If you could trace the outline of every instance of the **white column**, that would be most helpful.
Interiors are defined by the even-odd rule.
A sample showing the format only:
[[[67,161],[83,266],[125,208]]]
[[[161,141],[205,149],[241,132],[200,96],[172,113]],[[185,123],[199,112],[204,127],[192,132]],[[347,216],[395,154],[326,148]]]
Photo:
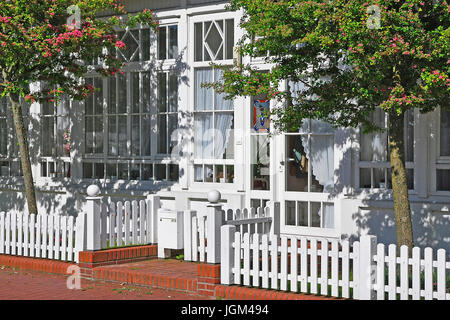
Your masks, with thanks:
[[[221,227],[221,262],[220,260],[221,266],[221,284],[229,285],[233,283],[233,272],[232,270],[234,266],[234,252],[233,243],[235,242],[235,238],[236,226],[232,225],[225,225]]]
[[[151,194],[147,196],[147,206],[151,206],[147,209],[150,210],[150,215],[149,213],[148,217],[150,221],[147,225],[148,227],[149,225],[151,230],[147,230],[151,232],[150,241],[152,244],[158,243],[158,210],[161,206],[160,203],[160,199],[159,195]]]
[[[100,224],[101,222],[101,207],[102,197],[99,197],[100,190],[98,186],[94,185],[90,185],[87,190],[88,197],[87,198],[87,213],[86,217],[87,223],[87,236],[86,234],[87,241],[87,245],[86,249],[91,251],[100,250],[101,248],[101,234],[100,236],[101,228]]]
[[[376,298],[374,287],[376,280],[376,265],[373,260],[377,250],[377,236],[364,235],[366,236],[361,236],[360,241],[359,282],[359,300],[375,300]]]

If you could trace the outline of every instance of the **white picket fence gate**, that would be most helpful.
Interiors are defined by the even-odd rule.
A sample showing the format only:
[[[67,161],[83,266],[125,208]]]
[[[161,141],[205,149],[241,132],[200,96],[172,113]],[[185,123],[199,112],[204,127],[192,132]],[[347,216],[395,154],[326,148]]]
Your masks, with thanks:
[[[220,205],[216,205],[212,204],[208,206],[206,214],[188,210],[184,212],[184,260],[189,261],[196,261],[212,263],[217,263],[221,262],[220,255],[221,242],[220,229],[222,225],[232,225],[239,230],[252,234],[256,233],[271,234],[279,234],[279,219],[280,211],[278,202],[269,202],[267,207],[262,208],[240,209],[235,210],[229,209],[225,212]]]
[[[450,288],[449,277],[450,262],[445,261],[445,250],[441,249],[437,250],[437,261],[433,257],[433,249],[425,248],[425,259],[420,259],[420,248],[413,248],[412,258],[408,258],[408,251],[406,247],[402,247],[398,258],[395,245],[389,245],[389,256],[384,256],[384,244],[376,244],[376,236],[364,236],[358,241],[351,243],[345,241],[310,238],[309,237],[250,234],[237,232],[234,226],[223,226],[221,230],[222,243],[221,262],[221,283],[225,285],[233,284],[271,289],[365,300],[374,299],[404,300],[429,299],[450,300]],[[412,266],[412,273],[408,273],[408,266]],[[400,277],[397,273],[399,264]],[[385,275],[389,277],[385,283]]]
[[[41,214],[37,215],[20,213],[0,212],[0,254],[5,254],[29,257],[44,258],[66,261],[73,261],[78,262],[78,253],[83,250],[85,238],[86,222],[83,213],[79,217]]]
[[[101,249],[131,245],[143,245],[157,242],[156,234],[157,220],[157,210],[159,207],[159,197],[155,196],[146,200],[134,201],[124,201],[112,202],[108,205],[104,204],[101,205],[101,211],[99,215],[100,219],[100,245]]]

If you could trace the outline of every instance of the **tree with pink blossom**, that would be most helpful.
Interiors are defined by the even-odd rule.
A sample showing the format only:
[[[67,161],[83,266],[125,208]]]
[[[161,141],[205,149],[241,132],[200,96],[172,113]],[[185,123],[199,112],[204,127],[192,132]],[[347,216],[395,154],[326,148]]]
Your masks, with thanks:
[[[29,213],[35,214],[38,212],[31,166],[27,133],[23,120],[21,98],[28,102],[52,102],[65,97],[82,101],[96,89],[81,80],[88,71],[94,71],[106,77],[113,75],[119,71],[124,63],[115,56],[116,48],[123,48],[125,44],[116,38],[116,28],[135,27],[139,24],[149,25],[152,29],[157,29],[157,22],[152,12],[147,9],[135,15],[128,15],[119,0],[2,0],[0,4],[0,93],[2,97],[7,97],[10,103],[19,146],[20,156]],[[101,64],[91,68],[86,61],[100,60]],[[33,84],[45,83],[45,85],[33,85]]]

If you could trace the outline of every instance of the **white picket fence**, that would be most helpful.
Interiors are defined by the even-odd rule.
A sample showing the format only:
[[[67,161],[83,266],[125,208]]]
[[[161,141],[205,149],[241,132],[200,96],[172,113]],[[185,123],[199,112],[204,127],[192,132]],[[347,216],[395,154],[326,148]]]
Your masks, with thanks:
[[[159,197],[153,197],[145,200],[135,201],[125,201],[111,202],[109,206],[105,204],[101,204],[101,211],[99,215],[100,219],[100,245],[102,249],[132,245],[143,245],[157,242],[156,235],[156,229],[157,225],[156,218],[157,208],[159,208]]]
[[[445,250],[439,249],[437,253],[437,260],[433,260],[433,249],[425,248],[425,259],[420,259],[420,248],[414,248],[412,258],[408,258],[408,249],[402,246],[399,258],[395,251],[396,245],[389,246],[389,254],[386,259],[383,244],[376,245],[376,236],[363,236],[360,240],[351,244],[347,241],[332,240],[293,236],[262,235],[236,232],[235,226],[223,226],[221,230],[222,243],[221,260],[221,283],[227,285],[233,284],[271,289],[365,300],[374,299],[404,300],[425,298],[430,299],[450,300],[450,287],[448,282],[450,263],[445,261]],[[412,266],[412,273],[408,274],[408,266]],[[396,271],[400,264],[400,278]],[[389,281],[384,280],[387,273]],[[423,285],[421,280],[423,276],[425,280]]]
[[[252,234],[256,233],[271,234],[279,234],[279,202],[269,202],[267,207],[262,208],[240,209],[235,210],[229,209],[225,212],[220,205],[210,204],[207,208],[207,213],[198,213],[195,211],[184,211],[184,260],[189,261],[196,261],[212,263],[217,263],[221,262],[220,255],[221,242],[220,231],[221,226],[226,225],[232,225],[239,230]]]
[[[76,218],[72,216],[67,216],[40,214],[39,215],[19,213],[0,212],[0,254],[5,254],[29,257],[44,258],[66,261],[73,261],[78,262],[78,253],[83,250],[85,238],[86,221],[83,214]]]
[[[397,246],[393,244],[389,245],[387,256],[384,244],[377,244],[376,254],[373,258],[376,277],[374,288],[377,300],[418,300],[422,299],[429,300],[435,299],[440,300],[450,300],[450,262],[446,262],[446,252],[443,248],[436,251],[429,247],[424,249],[424,258],[421,257],[421,249],[417,247],[412,248],[411,257],[406,246],[400,246],[400,254],[398,257]]]

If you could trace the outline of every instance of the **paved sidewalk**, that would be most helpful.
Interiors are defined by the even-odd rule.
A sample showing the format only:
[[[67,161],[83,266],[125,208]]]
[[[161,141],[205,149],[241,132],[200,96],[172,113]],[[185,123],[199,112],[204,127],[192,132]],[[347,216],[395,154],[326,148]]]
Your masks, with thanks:
[[[17,269],[6,267],[0,267],[0,300],[106,300],[210,300],[215,298],[195,295],[189,295],[185,293],[170,290],[151,288],[137,287],[124,284],[84,280],[81,281],[81,289],[77,290],[73,290],[67,289],[66,283],[67,277],[59,275]]]

